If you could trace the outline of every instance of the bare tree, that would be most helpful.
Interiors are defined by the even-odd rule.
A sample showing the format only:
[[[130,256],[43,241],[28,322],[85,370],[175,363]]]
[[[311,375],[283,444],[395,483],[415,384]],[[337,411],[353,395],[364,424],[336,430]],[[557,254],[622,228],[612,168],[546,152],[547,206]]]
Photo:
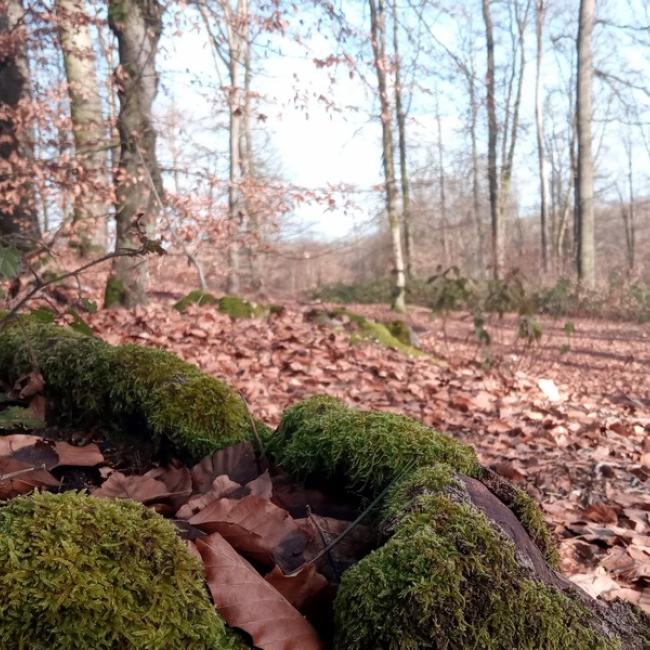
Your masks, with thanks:
[[[588,290],[596,287],[595,232],[593,194],[592,120],[592,87],[593,69],[592,36],[595,18],[595,0],[581,0],[580,4],[579,25],[577,43],[577,81],[576,104],[577,134],[578,149],[576,195],[576,221],[577,271],[579,280]]]
[[[496,112],[495,89],[495,60],[494,27],[491,12],[491,0],[482,0],[482,6],[486,37],[486,49],[487,61],[485,82],[486,86],[486,104],[488,119],[488,180],[491,226],[491,234],[492,272],[494,277],[499,277],[503,263],[502,238],[502,226],[500,217],[498,183],[497,155],[498,127]]]
[[[392,306],[395,311],[403,313],[406,309],[405,284],[405,276],[402,246],[400,221],[397,209],[397,188],[394,165],[394,151],[392,125],[392,108],[389,100],[387,79],[388,71],[388,64],[386,53],[385,9],[383,0],[369,0],[371,27],[371,41],[374,65],[377,76],[380,106],[380,116],[382,128],[382,145],[386,209],[390,229],[395,279],[395,289]]]
[[[0,36],[2,40],[2,50],[0,54],[0,104],[5,110],[0,122],[0,159],[4,163],[3,167],[10,169],[9,173],[0,174],[0,181],[4,195],[0,203],[0,234],[5,242],[25,250],[32,248],[38,241],[40,234],[34,189],[27,171],[13,168],[16,163],[33,159],[33,145],[28,126],[18,115],[20,104],[30,99],[30,78],[26,44],[25,13],[20,0],[0,0]]]
[[[105,249],[105,221],[107,217],[107,208],[97,187],[105,181],[106,165],[105,129],[102,117],[102,105],[98,84],[93,47],[84,0],[55,0],[60,40],[67,81],[76,158],[81,171],[83,184],[90,189],[75,196],[73,220],[78,225],[77,230],[80,237],[79,249],[82,256],[86,255],[90,246],[99,246]]]
[[[402,221],[405,267],[407,278],[412,275],[413,242],[412,235],[410,199],[410,185],[407,161],[406,112],[403,103],[403,93],[401,75],[402,64],[399,45],[398,12],[396,0],[392,1],[393,24],[393,35],[394,69],[395,81],[394,85],[395,109],[397,119],[402,206]]]
[[[540,239],[542,272],[548,273],[547,214],[549,203],[549,183],[545,147],[544,113],[543,108],[544,100],[541,76],[543,68],[543,58],[544,52],[543,37],[546,8],[545,0],[536,0],[535,22],[536,26],[536,61],[535,84],[535,115],[538,161],[540,189]]]
[[[109,24],[118,41],[120,64],[116,71],[120,108],[118,122],[120,141],[120,157],[116,177],[116,250],[140,248],[143,240],[150,236],[159,213],[162,184],[156,153],[156,134],[152,119],[152,106],[157,92],[158,76],[156,69],[156,55],[162,28],[163,7],[155,0],[109,0]],[[114,258],[105,294],[105,306],[117,304],[129,307],[146,302],[147,269],[145,259],[125,256]]]

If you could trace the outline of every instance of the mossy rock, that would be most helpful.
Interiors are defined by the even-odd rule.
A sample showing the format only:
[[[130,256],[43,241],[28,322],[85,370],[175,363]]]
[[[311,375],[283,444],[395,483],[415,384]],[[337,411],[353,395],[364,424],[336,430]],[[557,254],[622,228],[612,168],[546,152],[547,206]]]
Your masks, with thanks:
[[[489,489],[490,482],[471,448],[403,416],[353,410],[332,397],[315,396],[285,410],[280,426],[267,443],[269,452],[282,467],[298,478],[344,487],[352,494],[370,497],[385,495],[378,514],[371,515],[383,544],[344,573],[335,602],[335,650],[417,650],[421,649],[530,650],[584,650],[645,649],[650,647],[650,618],[629,604],[602,604],[585,595],[554,571],[547,561],[553,561],[556,551],[536,504],[520,490],[498,488],[505,501]]]
[[[269,313],[268,307],[251,302],[238,296],[226,295],[218,300],[218,310],[222,313],[227,315],[234,319],[246,319],[255,317],[260,318],[265,318]]]
[[[207,291],[199,289],[192,291],[174,304],[173,308],[178,311],[184,311],[190,305],[195,304],[201,306],[209,306],[218,304],[218,300],[214,295]]]
[[[58,419],[64,423],[86,425],[101,423],[110,432],[146,434],[157,444],[168,443],[191,460],[196,460],[218,449],[253,438],[248,410],[240,396],[225,383],[201,372],[198,368],[165,351],[131,344],[119,346],[112,346],[96,338],[53,325],[32,322],[28,317],[4,328],[0,333],[0,379],[11,385],[17,378],[33,369],[35,363],[44,377],[46,396],[52,401]]]
[[[0,507],[0,637],[2,648],[37,650],[119,649],[166,650],[173,648],[199,650],[233,650],[243,647],[217,614],[209,599],[200,562],[190,555],[172,525],[154,512],[135,502],[94,498],[73,492],[61,494],[37,493],[17,498]]]
[[[357,410],[349,407],[337,398],[318,395],[291,406],[284,412],[280,425],[268,443],[268,450],[287,471],[298,477],[340,482],[348,490],[374,496],[389,484],[409,465],[419,466],[442,462],[469,476],[477,476],[481,469],[473,449],[408,417],[390,413]]]
[[[412,328],[408,324],[408,323],[402,320],[394,320],[383,323],[386,327],[392,336],[405,345],[416,348],[419,346],[419,341]]]
[[[368,341],[372,341],[390,349],[396,350],[408,356],[422,356],[426,354],[410,344],[410,329],[407,324],[402,321],[394,321],[390,323],[380,323],[344,308],[329,309],[313,309],[305,313],[305,318],[310,321],[322,326],[336,326],[337,322],[349,325],[351,343],[356,343]],[[402,323],[406,326],[408,339],[404,341],[404,332],[401,325],[397,327],[396,323]]]

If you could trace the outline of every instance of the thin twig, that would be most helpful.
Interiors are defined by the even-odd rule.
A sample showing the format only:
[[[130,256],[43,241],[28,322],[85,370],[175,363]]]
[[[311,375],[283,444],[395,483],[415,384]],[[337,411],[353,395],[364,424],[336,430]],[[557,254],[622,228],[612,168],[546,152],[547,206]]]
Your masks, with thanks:
[[[55,276],[49,280],[43,282],[30,291],[4,316],[0,320],[0,328],[8,321],[14,317],[22,307],[47,286],[77,275],[92,267],[117,257],[133,257],[145,254],[150,251],[146,244],[138,249],[122,249],[104,255],[99,258],[90,261],[78,268],[60,275]]]
[[[41,467],[32,467],[26,468],[12,472],[8,473],[9,474],[0,475],[0,482],[2,482],[13,479],[21,475],[25,474],[30,473],[37,470],[46,470],[46,466],[42,465]]]
[[[259,458],[260,462],[266,462],[266,450],[258,431],[248,403],[241,391],[237,391],[239,396],[245,407],[248,418],[257,444],[259,449]]]
[[[395,477],[373,500],[367,508],[339,535],[305,564],[313,564],[326,554],[330,552],[332,548],[338,544],[379,504],[390,489],[409,471],[415,466],[415,460],[405,465],[403,469]],[[301,567],[290,574],[284,574],[290,577],[295,575],[303,568]]]
[[[328,542],[325,537],[324,531],[323,530],[316,519],[313,515],[311,507],[307,504],[306,509],[307,516],[310,522],[311,521],[318,533],[321,539],[324,548],[327,548]],[[340,579],[340,575],[336,565],[334,557],[330,549],[327,553],[328,559],[332,569],[337,581]]]

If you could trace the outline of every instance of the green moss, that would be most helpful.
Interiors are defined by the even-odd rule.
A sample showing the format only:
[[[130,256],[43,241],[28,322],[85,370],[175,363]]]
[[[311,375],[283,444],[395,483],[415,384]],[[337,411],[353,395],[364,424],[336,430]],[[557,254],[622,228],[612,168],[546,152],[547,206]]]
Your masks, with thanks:
[[[559,567],[560,557],[554,540],[538,505],[530,495],[510,482],[488,470],[482,469],[480,480],[515,514],[534,542],[543,553],[547,562],[555,568]]]
[[[162,650],[172,648],[233,650],[242,646],[213,609],[204,584],[202,566],[188,552],[172,526],[159,515],[135,502],[104,500],[70,492],[58,495],[40,493],[15,499],[0,509],[0,637],[4,648],[35,650],[91,648],[95,650],[124,648]]]
[[[410,346],[412,345],[412,339],[411,330],[408,324],[402,320],[396,320],[384,323],[391,335],[405,345]]]
[[[192,291],[174,304],[173,308],[181,312],[185,310],[189,305],[194,304],[201,306],[204,305],[208,306],[218,304],[218,299],[212,294],[206,291],[199,289]]]
[[[521,575],[512,543],[496,532],[484,515],[471,507],[442,495],[421,495],[417,509],[404,516],[390,540],[344,573],[335,604],[336,649],[345,650],[365,650],[370,647],[385,650],[418,650],[424,648],[499,650],[560,650],[613,650],[620,647],[619,643],[598,635],[588,624],[593,621],[588,611],[562,593],[527,579]]]
[[[399,474],[408,464],[425,465],[446,463],[457,471],[473,476],[479,473],[478,461],[472,449],[407,417],[389,413],[362,411],[349,408],[340,400],[326,396],[314,396],[287,409],[275,434],[269,442],[269,451],[287,471],[299,477],[318,478],[323,481],[335,479],[343,483],[346,489],[374,494],[378,492]]]
[[[225,314],[234,319],[243,319],[257,317],[261,318],[268,315],[268,308],[248,301],[238,296],[227,295],[218,300],[218,308],[220,312]]]
[[[560,557],[559,552],[538,505],[532,497],[522,490],[514,486],[515,496],[512,503],[507,504],[520,521],[532,539],[543,553],[548,563],[555,568],[559,568],[560,562]]]
[[[114,276],[110,276],[107,281],[104,296],[104,307],[120,306],[126,304],[126,290],[123,283],[119,279]]]
[[[168,440],[194,460],[220,448],[252,438],[247,409],[239,395],[220,380],[213,378],[168,352],[132,345],[113,347],[98,339],[52,325],[35,323],[27,319],[21,319],[0,331],[0,378],[9,384],[36,366],[44,376],[46,395],[56,407],[58,419],[68,423],[91,424],[98,422],[115,431],[146,433],[157,442]]]
[[[385,347],[396,350],[408,356],[424,356],[423,352],[410,345],[410,332],[407,325],[401,321],[395,321],[386,324],[377,322],[344,308],[337,308],[329,311],[311,310],[311,319],[322,325],[331,324],[332,319],[347,321],[351,324],[352,330],[350,338],[353,343],[371,340]],[[406,341],[402,340],[403,335],[402,324],[406,329]],[[390,330],[394,326],[396,335]],[[402,325],[394,325],[401,322]]]
[[[157,438],[171,440],[177,447],[186,451],[194,458],[199,458],[213,451],[251,438],[251,428],[246,407],[239,395],[224,383],[203,373],[194,366],[165,351],[130,344],[117,347],[113,352],[114,375],[112,383],[109,387],[111,404],[114,412],[124,416],[143,417],[151,433]]]

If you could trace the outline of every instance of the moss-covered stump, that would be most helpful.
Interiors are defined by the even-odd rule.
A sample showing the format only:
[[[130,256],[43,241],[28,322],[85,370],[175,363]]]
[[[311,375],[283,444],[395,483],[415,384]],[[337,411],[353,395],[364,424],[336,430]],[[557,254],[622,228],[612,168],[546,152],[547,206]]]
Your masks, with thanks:
[[[597,602],[555,572],[551,564],[557,555],[538,508],[528,496],[481,468],[470,448],[407,418],[388,414],[355,411],[334,398],[317,396],[288,409],[268,449],[290,473],[306,479],[336,482],[353,492],[371,496],[390,486],[376,523],[384,543],[343,574],[335,605],[336,650],[410,650],[430,648],[490,650],[601,650],[650,648],[650,619],[634,606],[619,602],[608,604]]]
[[[44,375],[46,396],[54,405],[57,417],[63,422],[88,425],[98,422],[115,432],[145,434],[157,444],[168,443],[194,461],[218,449],[252,438],[249,414],[240,396],[223,382],[203,373],[196,367],[165,351],[134,345],[112,346],[98,339],[58,326],[36,323],[24,318],[0,331],[0,380],[12,385],[20,376],[36,368]]]
[[[182,312],[189,306],[193,304],[203,306],[216,305],[219,301],[214,295],[207,291],[200,289],[192,291],[174,304],[172,308]]]
[[[411,343],[411,332],[407,324],[402,321],[393,321],[389,323],[378,322],[344,308],[334,309],[312,309],[305,313],[305,319],[322,326],[334,327],[343,325],[347,325],[350,332],[350,340],[354,343],[366,341],[373,341],[383,346],[400,352],[408,356],[421,356],[425,354]]]
[[[222,313],[229,316],[234,319],[244,319],[256,317],[261,319],[269,315],[269,308],[265,306],[256,304],[238,296],[226,295],[218,300],[218,310]]]
[[[0,646],[14,650],[76,650],[87,647],[96,650],[125,648],[155,650],[178,648],[200,650],[233,650],[242,646],[216,613],[206,592],[202,566],[188,552],[171,524],[144,506],[125,500],[111,501],[69,492],[58,495],[39,493],[15,499],[0,508]]]

